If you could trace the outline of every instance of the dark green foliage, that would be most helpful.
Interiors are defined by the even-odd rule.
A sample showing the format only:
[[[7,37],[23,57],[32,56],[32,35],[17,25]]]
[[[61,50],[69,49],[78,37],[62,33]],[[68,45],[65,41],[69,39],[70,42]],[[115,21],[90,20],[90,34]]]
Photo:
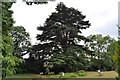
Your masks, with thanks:
[[[21,26],[15,26],[17,27],[12,27],[14,28],[11,33],[14,40],[14,53],[13,54],[17,57],[22,58],[22,57],[30,52],[31,45],[30,41],[30,37],[28,32],[26,32],[25,28]]]
[[[35,73],[39,73],[44,71],[44,64],[45,60],[44,59],[45,57],[43,53],[39,51],[42,49],[40,48],[44,48],[44,46],[38,45],[33,45],[30,50],[29,57],[28,59],[25,59],[26,68],[27,72],[29,72],[33,73],[31,72]]]
[[[25,62],[25,67],[27,72],[30,73],[35,73],[40,74],[38,73],[43,72],[43,68],[44,70],[43,65],[44,64],[39,63],[42,61],[32,58],[30,59],[26,59]]]
[[[120,80],[118,77],[115,77],[115,80]]]
[[[63,54],[55,54],[57,55],[53,55],[55,56],[51,58],[50,62],[53,66],[53,69],[52,70],[56,73],[62,72],[60,71],[67,72],[76,71],[77,66],[81,67],[80,66],[78,62],[77,62],[73,56],[67,56]],[[82,65],[82,67],[83,67],[83,66]]]
[[[21,26],[15,26],[17,27],[13,27],[13,29],[11,33],[11,35],[14,41],[14,46],[13,55],[19,58],[23,59],[23,57],[25,55],[30,53],[31,48],[30,37],[28,32],[26,32],[25,28]],[[17,70],[17,73],[23,73],[27,72],[27,68],[26,67],[27,65],[25,61],[23,60],[23,64],[22,62],[19,66],[16,66]]]
[[[25,61],[23,59],[22,63],[20,63],[17,67],[16,65],[17,70],[16,71],[16,75],[18,73],[22,74],[23,73],[27,73],[27,70]]]
[[[118,73],[118,77],[120,80],[120,41],[117,41],[116,44],[115,55],[114,53],[113,59],[115,63],[116,71]]]
[[[100,60],[96,59],[91,59],[91,60],[88,64],[88,69],[86,70],[93,71],[99,70],[99,64],[101,63]]]
[[[84,65],[84,54],[81,53],[89,52],[88,48],[85,47],[85,46],[78,44],[82,41],[86,41],[84,42],[90,41],[80,34],[82,33],[81,30],[84,29],[89,28],[90,24],[89,21],[84,21],[85,17],[84,15],[83,15],[77,10],[73,8],[70,8],[66,7],[61,1],[61,3],[57,5],[56,12],[52,13],[49,18],[47,18],[44,24],[44,26],[39,26],[37,29],[43,32],[42,33],[37,35],[37,40],[41,41],[40,42],[36,47],[36,48],[37,51],[32,50],[36,53],[33,54],[39,58],[41,57],[44,64],[44,67],[47,66],[46,68],[50,68],[48,69],[55,71],[57,74],[59,71],[57,72],[56,71],[58,67],[62,71],[68,72],[75,71],[80,68],[82,69]],[[80,56],[83,59],[79,59]]]

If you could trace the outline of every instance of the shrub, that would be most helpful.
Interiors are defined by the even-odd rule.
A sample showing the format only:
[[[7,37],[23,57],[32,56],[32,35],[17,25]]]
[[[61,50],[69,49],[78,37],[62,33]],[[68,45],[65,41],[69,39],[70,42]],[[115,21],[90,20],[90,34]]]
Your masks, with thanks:
[[[78,73],[79,76],[86,76],[88,74],[84,73]]]
[[[71,73],[70,78],[78,77],[74,74],[72,74]]]
[[[70,73],[65,73],[65,75],[64,76],[60,75],[56,76],[59,78],[73,78],[78,76],[78,74]]]
[[[61,71],[58,76],[57,74],[57,78],[74,78],[80,76],[86,76],[88,74],[84,72],[86,71],[81,71],[78,73],[65,73],[63,77],[61,74]]]

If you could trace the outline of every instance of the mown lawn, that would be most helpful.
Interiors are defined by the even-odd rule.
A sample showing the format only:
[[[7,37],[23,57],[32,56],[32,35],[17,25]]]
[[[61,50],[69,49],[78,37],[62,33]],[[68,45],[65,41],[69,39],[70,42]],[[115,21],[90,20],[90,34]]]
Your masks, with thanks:
[[[106,71],[102,73],[104,74],[101,76],[99,76],[98,72],[86,72],[87,74],[88,75],[84,76],[81,77],[76,74],[78,73],[65,73],[65,76],[60,78],[69,78],[69,76],[76,76],[72,78],[115,78],[117,75],[118,74],[114,71]],[[6,78],[57,78],[61,75],[46,75],[32,74],[17,74],[13,76],[9,76]]]
[[[36,78],[35,74],[25,73],[27,74],[17,74],[13,76],[8,76],[5,78]]]
[[[82,78],[115,78],[117,75],[118,74],[114,71],[107,71],[103,72],[103,75],[102,76],[98,76],[100,75],[96,72],[86,72],[87,74],[87,76],[83,76]],[[77,77],[80,78],[82,77]]]

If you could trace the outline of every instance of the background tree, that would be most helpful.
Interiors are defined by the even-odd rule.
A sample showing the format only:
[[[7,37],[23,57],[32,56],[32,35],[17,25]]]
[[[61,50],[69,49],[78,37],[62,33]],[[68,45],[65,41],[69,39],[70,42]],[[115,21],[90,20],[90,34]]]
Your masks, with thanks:
[[[1,2],[2,4],[1,8],[2,16],[2,26],[1,31],[2,29],[1,33],[2,31],[2,42],[1,40],[2,44],[1,48],[2,50],[2,56],[1,54],[2,62],[2,66],[3,64],[2,69],[3,67],[2,72],[2,76],[4,77],[9,74],[14,74],[16,69],[15,68],[16,64],[17,66],[19,62],[22,62],[22,60],[17,57],[20,57],[25,54],[27,53],[17,54],[16,52],[18,51],[16,50],[20,51],[21,51],[20,47],[18,47],[20,48],[16,47],[15,48],[17,48],[17,50],[15,49],[13,49],[14,47],[16,43],[14,44],[13,45],[14,41],[12,38],[11,33],[11,32],[13,29],[13,27],[12,27],[15,22],[14,21],[12,17],[13,11],[11,10],[10,9],[13,3],[14,2]],[[32,3],[30,2],[31,3],[27,2],[25,3],[29,5],[30,4]],[[43,2],[44,3],[39,3],[41,4],[44,4],[48,2]],[[38,3],[34,2],[36,3],[33,4],[40,4]],[[23,48],[22,51],[24,51]],[[49,0],[52,1],[54,0]],[[27,43],[29,43],[28,41]],[[26,49],[25,47],[24,49]],[[14,52],[12,51],[14,50]],[[12,54],[13,53],[15,54]],[[14,56],[15,55],[17,56]]]
[[[11,33],[14,40],[14,54],[13,52],[14,56],[21,58],[25,55],[29,53],[31,46],[30,40],[30,36],[28,32],[26,32],[25,28],[21,26],[15,26],[17,27],[12,27],[14,28]]]
[[[90,69],[98,70],[99,69],[106,70],[110,70],[114,67],[113,64],[112,57],[114,53],[111,51],[110,52],[111,47],[110,46],[115,40],[109,36],[106,36],[104,37],[100,34],[96,34],[98,35],[91,35],[87,37],[91,40],[92,40],[92,42],[88,42],[87,41],[86,46],[88,46],[90,50],[94,51],[92,57],[91,55],[91,60],[89,66],[90,67],[92,68]]]
[[[15,66],[19,64],[20,61],[21,63],[21,59],[20,59],[15,56],[13,56],[13,40],[11,34],[12,29],[14,21],[12,17],[13,11],[11,10],[10,9],[13,3],[11,2],[5,2],[7,3],[3,2],[2,3],[2,76],[5,77],[7,76],[5,75],[14,74],[15,72]]]
[[[66,60],[71,62],[73,64],[66,63],[66,65],[62,65],[61,67],[62,69],[61,71],[66,71],[64,72],[72,71],[69,67],[75,67],[72,65],[75,65],[77,61],[75,57],[73,59],[69,59],[74,55],[75,56],[79,54],[83,49],[83,51],[87,51],[87,48],[84,46],[79,44],[81,40],[85,41],[89,41],[85,37],[80,34],[82,33],[81,30],[84,29],[89,28],[90,24],[89,21],[84,21],[85,17],[84,15],[83,15],[77,10],[73,8],[70,8],[66,7],[61,1],[61,3],[57,5],[56,12],[52,13],[52,15],[48,18],[46,20],[44,26],[39,26],[37,29],[43,32],[42,33],[42,34],[37,35],[37,40],[41,41],[37,44],[41,46],[37,46],[41,48],[41,50],[39,50],[39,52],[44,55],[44,61],[47,61],[43,63],[50,63],[49,60],[50,58],[52,62],[52,60],[55,57],[57,63],[59,57],[57,57],[57,55],[61,55],[61,61],[62,59],[65,63]],[[71,51],[73,48],[76,49],[71,52]],[[68,58],[67,58],[64,56],[68,56]],[[55,64],[53,65],[55,69]],[[64,66],[64,68],[62,68],[62,67]],[[72,66],[67,66],[70,65]],[[42,49],[41,47],[42,45]],[[38,56],[39,58],[39,55]],[[63,58],[64,57],[64,60]],[[53,61],[54,63],[54,60]],[[71,68],[72,69],[74,68]]]
[[[117,49],[118,53],[118,61],[117,66],[118,64],[117,70],[118,68],[117,72],[118,70],[118,77],[120,80],[120,27],[118,25],[118,34],[119,36],[118,41],[118,45]]]
[[[120,41],[118,41],[116,45],[115,53],[113,57],[113,59],[115,63],[116,71],[118,73],[118,77],[120,80]]]
[[[2,69],[2,23],[0,23],[0,69]],[[2,12],[2,3],[0,3],[0,12]],[[2,79],[2,70],[0,70],[0,79]],[[2,15],[2,13],[0,13],[0,17]],[[0,19],[0,21],[2,21],[1,18]]]
[[[17,57],[22,59],[23,60],[22,64],[21,64],[15,67],[17,68],[16,72],[18,73],[22,73],[28,71],[26,70],[27,68],[26,67],[27,65],[24,59],[23,58],[27,53],[27,55],[30,54],[31,47],[30,36],[28,32],[26,32],[25,28],[22,26],[15,26],[17,27],[13,27],[13,29],[11,33],[12,37],[14,41],[14,46],[13,55]]]
[[[32,45],[31,50],[30,48],[29,58],[27,59],[25,59],[26,69],[27,72],[32,73],[38,73],[39,75],[39,73],[44,71],[44,67],[45,57],[44,58],[45,54],[42,54],[41,50],[40,52],[41,48],[45,48],[45,46],[41,46],[40,44],[38,45]]]

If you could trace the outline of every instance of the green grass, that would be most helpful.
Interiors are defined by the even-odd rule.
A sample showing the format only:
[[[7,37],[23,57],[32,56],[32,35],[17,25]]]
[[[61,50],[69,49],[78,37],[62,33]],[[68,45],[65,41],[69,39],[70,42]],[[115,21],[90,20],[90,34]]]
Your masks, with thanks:
[[[78,74],[76,73],[65,73],[65,75],[63,76],[59,75],[53,77],[57,78],[73,78],[78,76]]]
[[[25,74],[17,74],[13,76],[8,76],[5,78],[36,78],[35,74],[32,74],[29,73]]]
[[[13,76],[7,76],[7,78],[58,78],[58,77],[62,78],[115,78],[117,75],[118,74],[114,71],[107,71],[103,72],[103,75],[102,76],[98,76],[100,75],[96,72],[85,72],[88,74],[85,76],[79,76],[78,73],[65,73],[65,76],[62,76],[60,77],[60,75],[46,75],[32,74],[17,74]],[[41,77],[41,76],[42,76],[43,77]]]
[[[73,78],[81,76],[86,76],[88,74],[84,73],[65,73],[65,75],[64,76],[58,75],[52,75],[53,78]],[[51,76],[50,75],[50,77],[51,77]]]
[[[87,76],[83,76],[82,78],[115,78],[117,75],[118,74],[114,71],[107,71],[103,72],[103,75],[102,76],[98,76],[100,75],[96,72],[86,72],[87,74]],[[76,78],[80,78],[82,77],[78,77]]]
[[[72,74],[74,74],[76,77],[75,78],[115,78],[117,76],[117,73],[115,71],[105,71],[105,72],[104,71],[102,76],[99,76],[98,72],[86,72],[87,74],[86,76],[79,76],[76,73],[65,73],[65,76],[61,78],[70,78],[71,77],[70,75]],[[52,76],[53,78],[57,78],[59,75],[54,75]],[[73,78],[74,78],[74,77]]]

